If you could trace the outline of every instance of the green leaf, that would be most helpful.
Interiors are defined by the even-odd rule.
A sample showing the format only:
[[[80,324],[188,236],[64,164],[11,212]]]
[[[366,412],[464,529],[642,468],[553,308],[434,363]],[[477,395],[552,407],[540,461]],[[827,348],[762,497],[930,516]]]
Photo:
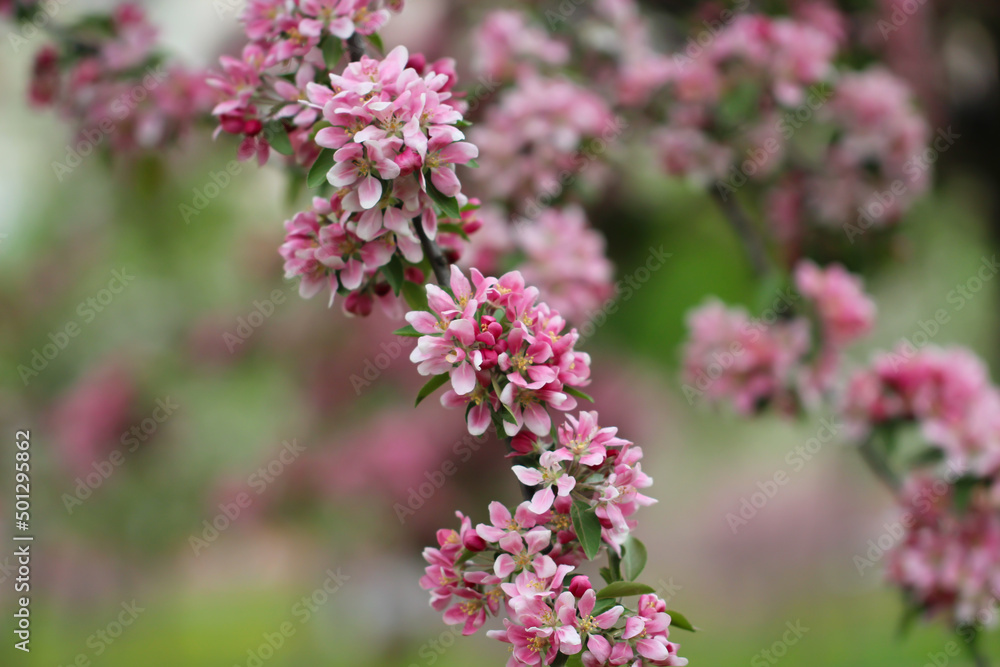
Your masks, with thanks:
[[[371,43],[379,52],[383,54],[385,53],[385,49],[383,41],[378,33],[373,33],[367,36]]]
[[[471,168],[479,168],[480,166],[476,159],[472,159],[465,165]]]
[[[469,237],[461,225],[454,223],[439,223],[438,228],[438,232],[452,233],[460,236],[464,241],[470,241]]]
[[[671,627],[693,632],[698,631],[698,628],[691,623],[686,617],[685,615],[677,611],[667,610],[666,612],[671,618]]]
[[[610,568],[608,567],[601,567],[599,570],[599,574],[605,582],[605,584],[609,584],[614,582],[615,580]]]
[[[443,373],[433,377],[422,387],[418,393],[415,404],[417,406],[425,399],[446,383],[448,382],[450,377],[448,373]]]
[[[416,330],[412,325],[407,325],[393,332],[393,335],[399,336],[412,337],[420,337],[424,335]]]
[[[455,563],[456,566],[464,563],[470,560],[475,557],[477,552],[474,552],[464,548],[461,554],[456,560]]]
[[[265,126],[265,135],[270,146],[280,154],[288,156],[293,155],[294,151],[288,136],[286,126],[280,121],[272,121]]]
[[[647,561],[647,552],[646,548],[642,542],[630,535],[624,544],[623,557],[621,563],[623,576],[628,580],[633,581],[638,578],[645,566]]]
[[[571,508],[571,516],[575,531],[588,560],[594,560],[602,545],[601,532],[601,526],[595,510],[586,503],[581,501],[575,501]]]
[[[458,220],[461,218],[461,211],[456,197],[447,197],[436,188],[428,177],[426,181],[428,195],[430,196],[440,215],[446,218]]]
[[[583,664],[582,659],[582,652],[569,656],[565,663],[565,667],[582,667]]]
[[[416,311],[430,311],[427,299],[426,291],[423,286],[414,283],[409,281],[403,283],[401,291],[406,302],[410,309]]]
[[[608,583],[612,583],[623,580],[621,566],[622,561],[620,557],[612,551],[608,550],[608,558],[609,564],[608,568],[611,574],[612,578]]]
[[[960,515],[964,514],[971,503],[973,492],[980,480],[972,475],[965,475],[956,480],[953,485],[953,502],[956,512]]]
[[[334,164],[334,151],[331,149],[323,149],[309,171],[307,178],[307,184],[309,188],[317,188],[327,181],[327,174]]]
[[[920,467],[937,464],[941,462],[945,459],[945,454],[943,450],[937,448],[929,447],[924,450],[913,457],[910,462],[910,467]]]
[[[610,584],[597,592],[597,599],[614,599],[631,596],[655,593],[655,589],[647,585],[635,582],[625,581],[621,581]]]
[[[322,52],[328,69],[333,70],[337,67],[344,53],[344,49],[342,40],[332,35],[326,35],[320,43],[320,48]]]
[[[392,288],[395,295],[399,296],[404,280],[404,268],[398,255],[394,255],[389,263],[385,265],[381,268],[381,273]]]
[[[569,386],[563,385],[563,391],[568,394],[577,398],[588,401],[592,403],[594,402],[594,399],[589,395],[579,390]]]
[[[617,601],[613,599],[604,599],[595,601],[595,606],[591,613],[592,616],[597,616],[617,605]]]

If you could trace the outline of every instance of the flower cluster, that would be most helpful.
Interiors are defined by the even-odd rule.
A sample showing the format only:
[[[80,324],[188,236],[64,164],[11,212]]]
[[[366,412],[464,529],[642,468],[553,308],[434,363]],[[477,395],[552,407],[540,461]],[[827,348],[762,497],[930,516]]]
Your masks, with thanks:
[[[751,319],[744,308],[726,308],[721,302],[712,301],[689,314],[688,323],[690,334],[684,357],[684,392],[690,402],[703,397],[712,403],[728,401],[739,414],[751,415],[773,405],[779,412],[794,413],[803,405],[813,405],[833,387],[843,349],[868,332],[874,324],[875,305],[865,294],[860,280],[837,264],[822,269],[808,260],[797,264],[794,276],[796,292],[784,291],[760,319]]]
[[[687,665],[687,660],[677,656],[678,645],[669,640],[672,620],[664,602],[643,585],[618,592],[596,591],[587,575],[571,576],[579,564],[606,549],[619,556],[635,544],[628,535],[635,524],[629,517],[640,507],[656,502],[640,492],[653,482],[641,469],[642,449],[617,436],[617,429],[599,426],[597,412],[581,412],[578,417],[568,416],[552,440],[531,436],[520,439],[518,464],[512,470],[523,485],[536,489],[532,498],[520,504],[513,513],[496,501],[489,506],[489,523],[474,524],[459,512],[460,529],[438,531],[438,548],[425,548],[424,556],[428,564],[420,585],[431,593],[431,607],[442,612],[447,625],[462,625],[465,636],[477,632],[488,620],[506,611],[503,630],[488,631],[489,636],[512,645],[513,655],[508,665],[552,665],[558,655],[582,654],[583,664],[592,667],[607,665]],[[627,609],[619,600],[639,594],[637,607]],[[608,578],[619,580],[609,571]]]
[[[318,116],[317,109],[309,107],[309,89],[316,83],[329,83],[328,74],[333,73],[345,48],[345,40],[355,40],[355,48],[361,48],[360,36],[371,36],[387,22],[391,11],[402,11],[403,0],[384,3],[380,0],[302,0],[292,3],[285,0],[250,0],[242,18],[248,42],[239,57],[224,56],[220,60],[223,71],[210,79],[225,99],[212,112],[219,118],[218,131],[243,137],[239,152],[241,160],[256,156],[261,165],[268,161],[272,147],[286,154],[294,153],[296,161],[308,167],[318,156],[311,141]],[[281,121],[275,128],[267,125],[273,121]]]
[[[927,189],[930,182],[930,163],[921,158],[931,137],[926,121],[915,109],[912,102],[912,92],[904,82],[887,70],[874,68],[865,71],[846,73],[838,80],[828,104],[819,110],[818,117],[831,128],[837,138],[829,147],[819,166],[809,171],[790,170],[780,182],[771,196],[770,210],[779,218],[778,224],[794,224],[795,220],[810,219],[829,226],[846,226],[850,240],[871,228],[882,228],[896,222]],[[781,200],[794,199],[795,207],[780,210]]]
[[[542,297],[571,322],[582,323],[587,316],[595,312],[613,293],[612,279],[614,270],[606,255],[606,245],[604,237],[589,225],[585,212],[578,206],[573,205],[562,208],[550,208],[543,211],[533,223],[515,226],[514,238],[518,248],[524,252],[525,259],[520,269],[526,281],[539,287]]]
[[[447,373],[452,387],[441,398],[445,406],[467,408],[467,420],[470,433],[480,435],[494,422],[510,437],[529,432],[538,436],[546,436],[551,428],[550,408],[561,411],[574,410],[579,387],[589,384],[590,356],[574,349],[579,336],[575,328],[565,332],[566,323],[558,312],[539,300],[538,288],[526,287],[522,274],[513,271],[498,278],[486,278],[473,268],[471,284],[458,267],[451,265],[450,293],[431,283],[426,288],[430,311],[407,312],[406,318],[420,338],[410,358],[423,376],[440,376]]]
[[[515,85],[502,93],[497,103],[489,108],[482,123],[473,128],[470,138],[490,159],[477,171],[476,180],[479,189],[487,198],[510,201],[522,198],[532,202],[543,193],[551,197],[562,192],[566,174],[576,174],[595,158],[588,141],[601,138],[606,140],[618,130],[612,111],[601,97],[565,78],[549,78],[534,74],[526,74],[518,79]],[[601,178],[596,169],[587,169],[588,178]]]
[[[991,384],[986,367],[978,357],[961,348],[944,349],[928,346],[918,350],[906,342],[895,351],[877,356],[870,366],[852,376],[846,393],[844,410],[854,437],[864,439],[876,428],[911,423],[918,426],[924,439],[944,453],[951,467],[985,477],[1000,472],[1000,392]]]
[[[326,170],[326,181],[338,189],[331,199],[316,198],[313,210],[301,213],[286,223],[287,238],[281,249],[287,277],[302,277],[300,292],[308,298],[328,284],[332,297],[338,290],[352,294],[344,306],[355,315],[370,312],[373,296],[389,298],[390,287],[397,295],[405,272],[424,277],[415,267],[424,257],[420,234],[435,240],[442,215],[447,219],[452,261],[461,254],[461,240],[476,229],[475,206],[463,194],[454,166],[471,162],[479,153],[457,127],[463,115],[450,101],[452,78],[430,66],[422,73],[407,65],[411,60],[405,47],[397,47],[383,61],[365,57],[350,64],[342,75],[330,75],[332,88],[313,83],[308,86],[308,98],[322,110],[322,122],[314,115],[308,120],[322,123],[313,140],[323,150],[318,167]],[[376,271],[393,261],[398,249],[400,268],[380,282],[374,281]]]
[[[725,196],[732,196],[748,182],[770,187],[765,194],[774,235],[785,244],[800,243],[808,225],[834,227],[860,224],[860,232],[895,221],[927,187],[930,167],[919,160],[930,136],[926,123],[913,107],[911,90],[902,80],[882,69],[841,72],[835,64],[843,41],[843,28],[835,10],[826,7],[797,18],[773,18],[761,15],[742,14],[721,29],[710,43],[675,54],[665,87],[669,102],[666,122],[654,138],[665,171],[715,187]],[[825,143],[819,152],[812,144],[820,131],[806,125],[822,129]],[[887,198],[883,193],[902,185],[906,190]]]
[[[996,494],[983,487],[973,488],[965,507],[958,507],[956,488],[931,475],[917,474],[909,480],[902,495],[906,532],[901,541],[889,554],[887,572],[889,581],[901,587],[915,606],[927,616],[946,615],[954,626],[996,624],[995,601],[1000,592],[1000,522]]]
[[[41,48],[35,57],[28,98],[37,106],[51,106],[75,126],[78,138],[90,146],[88,153],[102,143],[119,153],[159,149],[172,145],[198,121],[207,118],[215,98],[204,74],[175,65],[165,66],[156,50],[156,29],[150,24],[141,8],[129,2],[116,8],[110,16],[85,18],[57,33],[58,43]]]
[[[561,66],[568,62],[570,51],[568,45],[549,35],[545,30],[530,24],[528,19],[520,10],[494,10],[487,14],[476,30],[474,68],[489,80],[509,81],[517,78],[519,73],[528,73],[538,64]]]

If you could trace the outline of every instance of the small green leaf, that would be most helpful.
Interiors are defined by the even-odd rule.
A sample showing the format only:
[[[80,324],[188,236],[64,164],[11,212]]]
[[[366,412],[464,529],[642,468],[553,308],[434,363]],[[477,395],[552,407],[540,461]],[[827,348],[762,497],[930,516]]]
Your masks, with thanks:
[[[925,449],[913,457],[910,462],[911,467],[920,467],[937,464],[941,462],[945,459],[945,454],[943,450],[931,447]]]
[[[597,592],[597,599],[614,599],[631,596],[655,593],[655,589],[647,585],[635,582],[625,581],[621,581],[610,584]]]
[[[394,294],[397,296],[399,295],[404,281],[404,268],[398,255],[394,255],[389,263],[382,267],[381,272],[393,290]]]
[[[270,146],[280,154],[288,156],[293,155],[294,151],[288,136],[286,126],[280,121],[273,121],[268,123],[265,129],[265,135]]]
[[[367,36],[372,45],[381,53],[385,54],[385,49],[384,44],[382,39],[378,33],[373,33]]]
[[[599,574],[605,582],[605,584],[612,584],[615,580],[610,568],[608,567],[601,567],[599,570]]]
[[[612,578],[608,583],[612,583],[623,580],[621,566],[622,562],[620,557],[612,551],[608,550],[608,558],[609,564],[608,568],[611,574]]]
[[[563,385],[563,391],[568,394],[577,398],[589,401],[589,402],[593,403],[594,399],[589,395],[579,390],[569,386]]]
[[[623,546],[622,571],[623,576],[628,580],[633,581],[638,578],[645,566],[647,561],[647,552],[646,548],[642,542],[632,536],[629,536]]]
[[[600,522],[594,509],[584,502],[580,501],[575,501],[571,508],[571,516],[577,537],[588,559],[593,560],[600,550],[602,543]]]
[[[344,51],[343,43],[341,39],[332,35],[326,35],[320,43],[320,48],[322,52],[328,69],[332,70],[336,68],[342,58]]]
[[[684,614],[676,611],[667,610],[666,612],[671,618],[671,627],[676,627],[676,628],[692,632],[698,631],[698,628],[689,621]]]
[[[953,502],[956,512],[960,515],[965,513],[971,502],[974,491],[980,480],[972,475],[965,475],[956,480],[953,485]]]
[[[426,182],[428,195],[430,196],[440,215],[446,218],[457,220],[461,219],[461,211],[456,198],[446,196],[438,190],[428,177]]]
[[[446,383],[448,382],[450,377],[448,373],[443,373],[433,377],[422,387],[418,393],[415,404],[417,406],[425,399]]]
[[[393,335],[399,336],[412,337],[420,337],[424,335],[416,330],[412,325],[407,325],[393,332]]]
[[[510,407],[505,404],[502,404],[503,409],[500,413],[503,421],[509,423],[516,425],[517,421],[515,416]]]
[[[438,228],[438,232],[452,233],[460,236],[464,241],[470,241],[469,237],[461,225],[454,223],[439,223]]]
[[[327,174],[334,164],[334,151],[331,149],[323,149],[310,169],[307,178],[307,184],[309,188],[317,188],[327,181]]]
[[[402,286],[401,292],[407,304],[411,310],[418,311],[429,311],[429,307],[425,288],[407,280]]]
[[[472,159],[465,165],[471,168],[479,168],[479,164],[476,159]]]
[[[470,560],[475,557],[477,552],[474,552],[464,548],[459,557],[456,559],[455,564],[456,566],[464,563]]]
[[[583,667],[582,656],[582,652],[569,656],[565,663],[565,667]]]
[[[617,605],[617,601],[613,599],[603,599],[601,600],[596,600],[595,606],[591,613],[592,616],[597,616]]]

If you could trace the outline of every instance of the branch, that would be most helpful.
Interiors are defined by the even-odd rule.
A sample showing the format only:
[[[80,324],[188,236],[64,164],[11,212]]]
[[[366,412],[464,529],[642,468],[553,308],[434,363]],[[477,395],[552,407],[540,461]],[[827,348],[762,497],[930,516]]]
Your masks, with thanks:
[[[763,243],[750,220],[739,204],[734,195],[724,196],[716,188],[709,188],[710,195],[722,210],[729,223],[737,234],[751,264],[754,274],[758,277],[763,277],[769,273],[770,269],[766,251]]]
[[[356,32],[346,40],[348,56],[350,61],[353,62],[359,61],[364,54],[365,56],[365,46],[360,34]]]
[[[422,222],[414,218],[413,225],[419,238],[424,252],[430,263],[438,284],[444,286],[448,284],[450,276],[449,262],[443,255],[436,243],[429,238],[423,228]]]
[[[885,484],[892,492],[895,496],[900,491],[901,483],[899,479],[888,463],[885,457],[878,451],[874,445],[874,440],[870,437],[860,446],[858,450],[862,458],[877,478]]]

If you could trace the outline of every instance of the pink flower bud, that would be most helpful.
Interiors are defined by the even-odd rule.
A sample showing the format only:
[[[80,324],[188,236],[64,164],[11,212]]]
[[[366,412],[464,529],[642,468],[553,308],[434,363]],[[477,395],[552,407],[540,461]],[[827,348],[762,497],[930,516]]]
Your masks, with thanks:
[[[583,575],[580,575],[573,578],[569,586],[570,592],[578,599],[582,597],[587,591],[592,589],[592,585],[588,577]]]
[[[371,296],[366,293],[353,292],[345,298],[344,309],[349,314],[365,317],[371,314],[373,307],[373,300]]]

